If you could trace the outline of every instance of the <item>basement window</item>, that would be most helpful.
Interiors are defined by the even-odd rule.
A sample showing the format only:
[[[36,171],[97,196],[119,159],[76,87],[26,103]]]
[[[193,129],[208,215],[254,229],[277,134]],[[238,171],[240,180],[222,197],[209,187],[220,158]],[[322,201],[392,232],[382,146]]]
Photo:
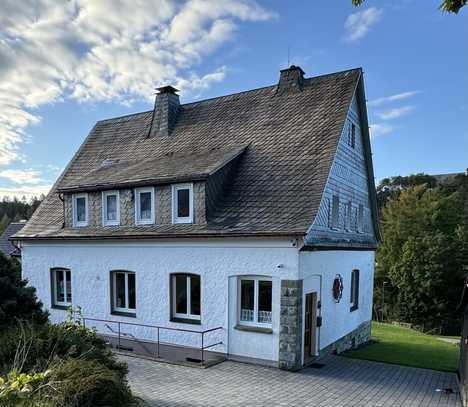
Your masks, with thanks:
[[[52,268],[51,271],[51,281],[52,303],[52,308],[60,308],[65,309],[72,305],[72,298],[71,275],[71,270],[64,268]]]
[[[88,196],[85,192],[84,194],[74,194],[72,200],[73,224],[73,226],[78,227],[88,226]]]
[[[154,224],[155,219],[154,204],[154,187],[147,187],[145,188],[137,188],[135,191],[135,222],[137,225]]]
[[[127,316],[135,316],[136,312],[136,276],[134,272],[124,271],[111,271],[111,308],[113,314]]]
[[[199,323],[201,312],[201,291],[200,276],[193,274],[171,274],[171,283],[172,321],[177,322]]]
[[[102,208],[103,226],[115,226],[120,224],[120,214],[119,195],[119,191],[107,191],[102,193]]]
[[[239,279],[238,291],[239,301],[239,325],[267,327],[271,327],[272,321],[272,280],[261,277],[243,277]]]
[[[178,184],[172,186],[172,219],[174,224],[183,223],[193,223],[193,184]]]

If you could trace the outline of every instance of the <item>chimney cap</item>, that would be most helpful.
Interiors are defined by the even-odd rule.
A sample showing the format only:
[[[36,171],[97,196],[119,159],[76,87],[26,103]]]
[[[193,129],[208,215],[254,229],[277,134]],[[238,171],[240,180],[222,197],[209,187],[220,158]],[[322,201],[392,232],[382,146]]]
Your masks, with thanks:
[[[290,66],[290,67],[280,70],[280,72],[284,72],[289,71],[299,70],[302,75],[302,77],[305,73],[302,69],[301,67],[293,65]]]
[[[164,86],[156,88],[156,92],[157,90],[159,94],[167,93],[176,94],[176,92],[179,92],[179,90],[170,85],[165,85],[167,86]]]

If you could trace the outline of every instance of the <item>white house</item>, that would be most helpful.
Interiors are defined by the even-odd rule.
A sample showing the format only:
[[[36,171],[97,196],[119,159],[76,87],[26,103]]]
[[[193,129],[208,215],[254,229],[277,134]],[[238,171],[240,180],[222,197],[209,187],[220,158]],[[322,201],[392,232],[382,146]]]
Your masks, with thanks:
[[[81,306],[85,317],[155,326],[201,330],[222,327],[212,334],[222,343],[214,349],[233,358],[296,370],[323,352],[340,351],[369,340],[370,331],[375,249],[379,239],[374,183],[362,71],[355,69],[306,79],[301,68],[293,66],[281,71],[279,83],[271,86],[181,105],[175,88],[159,87],[154,110],[98,122],[30,221],[13,238],[21,243],[23,275],[34,287],[56,322],[65,318],[67,306]],[[175,331],[165,331],[165,342],[199,347],[198,339]],[[155,332],[134,324],[129,328],[135,337],[150,340]],[[97,327],[106,334],[106,324]]]

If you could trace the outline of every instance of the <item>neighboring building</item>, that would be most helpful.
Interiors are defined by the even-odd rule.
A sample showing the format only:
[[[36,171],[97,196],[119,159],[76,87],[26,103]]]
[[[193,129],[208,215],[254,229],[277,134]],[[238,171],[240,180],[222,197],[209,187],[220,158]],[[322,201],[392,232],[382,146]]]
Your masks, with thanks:
[[[159,87],[154,110],[98,122],[24,229],[14,237],[22,243],[23,273],[50,311],[53,321],[64,320],[66,305],[81,306],[86,317],[172,327],[206,329],[221,326],[219,350],[231,358],[257,362],[296,370],[322,352],[340,351],[369,339],[373,290],[374,254],[379,238],[375,191],[362,70],[356,69],[306,79],[299,66],[281,70],[279,83],[272,86],[181,105],[175,88]],[[163,341],[196,347],[195,340],[181,333],[167,333]],[[137,326],[130,334],[143,339],[153,334]]]
[[[15,258],[20,261],[21,259],[21,252],[19,248],[14,245],[9,239],[12,236],[21,230],[24,226],[26,221],[21,221],[19,222],[13,222],[8,225],[0,237],[0,250],[5,256]]]

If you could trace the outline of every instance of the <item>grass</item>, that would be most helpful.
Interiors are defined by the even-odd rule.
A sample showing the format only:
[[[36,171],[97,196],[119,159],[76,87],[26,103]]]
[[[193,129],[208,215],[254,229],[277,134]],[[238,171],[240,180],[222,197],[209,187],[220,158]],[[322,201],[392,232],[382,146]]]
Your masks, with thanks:
[[[455,371],[458,365],[459,351],[458,345],[447,343],[440,340],[435,336],[428,335],[408,328],[382,323],[372,322],[372,339],[371,343],[359,349],[344,353],[346,357],[384,362],[415,367],[432,369],[442,371]]]

